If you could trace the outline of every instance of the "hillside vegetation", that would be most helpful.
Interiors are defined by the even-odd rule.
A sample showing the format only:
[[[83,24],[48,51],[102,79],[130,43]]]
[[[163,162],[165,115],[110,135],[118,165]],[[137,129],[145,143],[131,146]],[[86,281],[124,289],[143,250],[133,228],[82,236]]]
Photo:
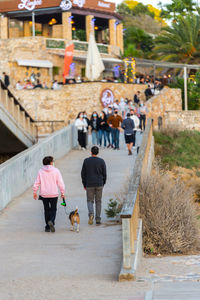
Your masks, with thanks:
[[[189,169],[196,168],[200,168],[200,132],[196,131],[184,131],[167,130],[160,132],[154,132],[155,142],[155,154],[160,157],[162,165],[164,166],[168,165],[170,169],[177,166]]]

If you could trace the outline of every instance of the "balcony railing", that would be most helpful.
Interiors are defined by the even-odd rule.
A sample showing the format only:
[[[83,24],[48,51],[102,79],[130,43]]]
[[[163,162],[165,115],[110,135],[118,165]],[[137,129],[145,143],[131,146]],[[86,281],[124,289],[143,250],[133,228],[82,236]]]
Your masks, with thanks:
[[[47,39],[46,42],[46,48],[51,49],[65,49],[65,42],[64,40],[56,39]]]
[[[61,39],[47,39],[46,42],[46,48],[49,49],[65,49],[65,41]],[[73,41],[74,45],[74,49],[76,50],[83,51],[87,52],[88,48],[88,42],[77,41]],[[101,44],[97,44],[97,46],[99,50],[100,53],[104,54],[108,54],[108,45]]]

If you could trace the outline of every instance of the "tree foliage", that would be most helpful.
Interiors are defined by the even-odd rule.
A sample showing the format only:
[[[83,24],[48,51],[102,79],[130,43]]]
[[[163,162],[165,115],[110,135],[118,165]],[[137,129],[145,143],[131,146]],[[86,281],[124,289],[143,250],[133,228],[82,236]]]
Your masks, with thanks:
[[[199,110],[200,108],[200,72],[197,72],[195,76],[195,77],[194,81],[192,81],[188,82],[188,109],[191,110]],[[171,88],[180,88],[182,91],[182,108],[185,109],[184,96],[185,91],[184,90],[184,79],[182,78],[176,78],[175,82],[171,84],[170,85]]]
[[[197,2],[198,1],[190,0],[172,0],[170,4],[162,5],[162,2],[158,3],[161,8],[161,17],[165,18],[166,19],[172,19],[175,21],[177,20],[178,16],[182,15],[183,16],[195,11],[196,10]]]
[[[179,16],[177,22],[172,23],[171,27],[169,26],[163,28],[162,33],[157,37],[155,41],[156,45],[155,49],[154,49],[160,60],[171,61],[186,63],[200,63],[200,19],[198,15],[190,14],[186,16]]]
[[[124,57],[134,57],[143,58],[144,56],[144,55],[143,51],[136,49],[135,45],[133,44],[128,44],[124,51]]]
[[[128,27],[125,32],[124,36],[125,40],[125,48],[129,46],[127,45],[134,44],[137,50],[141,50],[146,53],[151,51],[152,50],[154,45],[153,38],[143,30],[135,27]]]
[[[152,8],[151,6],[150,10],[148,5],[145,5],[137,1],[124,0],[122,3],[123,4],[118,5],[117,9],[120,14],[126,14],[134,16],[143,15],[148,15],[153,18],[154,18],[155,14],[153,9]]]
[[[125,56],[129,56],[142,57],[148,58],[148,57],[154,46],[153,38],[155,34],[159,33],[162,25],[159,19],[159,11],[151,5],[145,5],[137,1],[123,0],[122,4],[118,5],[117,10],[120,15],[122,15],[124,24],[124,36]]]

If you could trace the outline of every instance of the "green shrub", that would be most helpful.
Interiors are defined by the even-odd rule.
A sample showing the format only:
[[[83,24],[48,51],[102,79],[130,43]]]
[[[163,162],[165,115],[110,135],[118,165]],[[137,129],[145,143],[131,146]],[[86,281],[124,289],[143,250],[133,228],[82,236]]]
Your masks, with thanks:
[[[107,209],[105,209],[106,214],[108,218],[113,218],[118,217],[122,209],[123,205],[123,204],[125,201],[128,193],[130,181],[131,179],[131,177],[128,173],[125,177],[125,179],[124,183],[122,187],[118,193],[114,194],[115,198],[114,199],[110,199],[108,203]]]
[[[200,86],[198,82],[199,82],[199,74],[197,73],[195,78],[196,78],[195,84],[194,82],[188,82],[188,109],[191,110],[199,110],[200,108]],[[184,89],[184,80],[183,78],[179,78],[177,77],[175,82],[169,85],[172,88],[180,88],[182,92],[182,109],[185,109]]]
[[[108,208],[106,209],[105,210],[106,214],[108,218],[113,218],[119,215],[121,211],[122,207],[122,206],[118,201],[111,199],[110,199],[108,204]]]

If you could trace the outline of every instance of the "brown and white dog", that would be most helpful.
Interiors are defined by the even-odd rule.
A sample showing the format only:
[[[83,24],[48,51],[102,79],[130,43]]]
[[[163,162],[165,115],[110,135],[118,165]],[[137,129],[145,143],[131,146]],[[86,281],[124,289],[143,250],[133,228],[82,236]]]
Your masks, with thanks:
[[[70,230],[73,231],[77,231],[78,234],[80,227],[79,229],[80,225],[80,217],[78,211],[78,207],[76,207],[76,210],[71,212],[69,216],[70,222],[71,222],[71,226]]]

